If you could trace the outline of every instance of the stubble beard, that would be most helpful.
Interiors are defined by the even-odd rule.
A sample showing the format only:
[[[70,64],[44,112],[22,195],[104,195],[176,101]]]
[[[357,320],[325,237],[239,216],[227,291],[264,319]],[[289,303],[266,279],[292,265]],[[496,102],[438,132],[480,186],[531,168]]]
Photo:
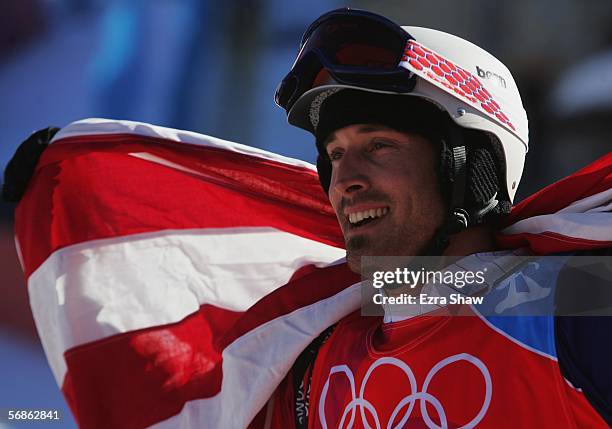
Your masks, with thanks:
[[[362,257],[367,256],[418,256],[429,242],[430,238],[422,234],[422,231],[402,225],[403,227],[397,227],[388,232],[379,234],[374,237],[365,235],[357,235],[345,241],[347,252],[347,261],[350,269],[354,272],[359,274],[362,270]]]
[[[346,241],[347,257],[347,261],[350,269],[357,274],[361,273],[361,256],[367,256],[363,253],[367,248],[367,244],[369,240],[363,236],[357,236],[350,239]]]
[[[398,230],[398,235],[389,233],[385,234],[381,234],[374,237],[363,235],[359,235],[352,237],[346,241],[347,257],[347,261],[352,271],[360,274],[362,267],[362,257],[369,256],[394,256],[400,252],[400,243],[397,242],[397,238],[408,232],[404,231],[400,232]]]

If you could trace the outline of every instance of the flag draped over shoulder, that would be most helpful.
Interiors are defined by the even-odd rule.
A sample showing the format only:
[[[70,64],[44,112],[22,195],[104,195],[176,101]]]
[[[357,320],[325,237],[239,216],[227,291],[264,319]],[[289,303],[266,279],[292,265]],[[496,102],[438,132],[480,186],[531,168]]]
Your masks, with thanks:
[[[336,219],[311,164],[203,135],[133,122],[91,119],[73,123],[60,131],[42,157],[26,193],[16,212],[16,240],[27,282],[33,314],[50,366],[81,428],[239,428],[247,426],[263,408],[254,426],[266,427],[266,403],[303,348],[323,330],[359,307],[360,302],[359,279],[343,262],[343,241]],[[519,205],[498,238],[502,247],[530,246],[542,254],[568,249],[568,241],[589,247],[609,247],[612,243],[610,226],[612,155],[590,166]],[[563,198],[548,197],[562,191]]]
[[[318,298],[332,296],[357,279],[341,264],[324,268],[344,256],[340,230],[311,165],[206,136],[137,123],[87,119],[64,128],[44,153],[16,215],[16,234],[36,324],[54,375],[81,427],[128,428],[151,427],[244,427],[267,400],[292,358],[282,347],[299,348],[318,328],[307,323],[312,318],[331,324],[320,308],[310,311],[306,307]],[[292,279],[291,286],[260,313],[245,314],[246,309]],[[297,310],[304,312],[302,327],[296,318],[286,327],[269,321]],[[355,304],[347,300],[338,304],[338,310],[343,306]]]
[[[513,209],[497,237],[498,244],[504,248],[530,247],[537,254],[547,254],[585,249],[605,248],[612,247],[612,152],[611,152],[571,175],[550,185],[517,204]]]

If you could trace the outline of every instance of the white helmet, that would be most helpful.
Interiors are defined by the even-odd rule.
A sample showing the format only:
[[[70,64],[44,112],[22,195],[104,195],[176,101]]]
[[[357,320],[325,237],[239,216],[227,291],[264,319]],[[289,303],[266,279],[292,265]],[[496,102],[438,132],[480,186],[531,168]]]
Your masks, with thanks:
[[[326,97],[344,88],[349,88],[363,91],[420,97],[429,100],[448,113],[459,127],[484,131],[500,144],[503,157],[501,168],[505,170],[505,186],[509,199],[512,203],[522,174],[528,143],[528,121],[516,83],[507,67],[492,55],[472,43],[453,35],[436,30],[411,26],[398,27],[407,34],[405,47],[396,67],[406,72],[406,79],[412,79],[415,83],[408,89],[398,90],[392,86],[385,88],[379,85],[364,85],[337,78],[333,73],[328,74],[326,81],[311,82],[311,87],[294,97],[293,103],[287,103],[288,96],[278,96],[291,73],[282,82],[277,93],[276,102],[286,109],[289,123],[314,133],[318,116],[318,109]],[[328,13],[315,22],[311,28],[331,14],[352,14],[363,15],[393,24],[385,18],[368,12],[343,9]],[[296,68],[305,51],[309,35],[307,31],[292,71]]]

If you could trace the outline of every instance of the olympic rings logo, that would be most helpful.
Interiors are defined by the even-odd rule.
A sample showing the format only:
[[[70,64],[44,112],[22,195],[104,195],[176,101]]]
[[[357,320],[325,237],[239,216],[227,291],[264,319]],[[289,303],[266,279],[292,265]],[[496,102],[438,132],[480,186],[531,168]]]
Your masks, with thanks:
[[[404,361],[391,357],[378,358],[368,369],[363,379],[358,396],[356,394],[356,389],[354,375],[348,365],[337,365],[331,368],[320,398],[318,406],[319,421],[324,429],[328,429],[325,413],[325,402],[327,398],[331,375],[338,373],[344,373],[349,380],[352,399],[344,409],[338,429],[343,429],[346,420],[350,413],[347,429],[352,429],[355,419],[355,410],[359,408],[362,424],[367,429],[371,429],[366,418],[366,410],[373,417],[377,429],[382,429],[377,411],[370,401],[364,398],[364,393],[368,380],[375,369],[383,365],[390,365],[400,368],[409,380],[411,388],[411,393],[400,400],[394,409],[386,425],[386,429],[399,429],[403,427],[410,417],[415,405],[419,400],[421,414],[429,429],[448,429],[448,424],[445,411],[439,400],[426,391],[432,380],[439,371],[446,366],[459,361],[466,361],[475,366],[481,373],[485,382],[485,395],[483,403],[477,415],[469,422],[459,429],[470,429],[475,427],[484,417],[490,405],[492,392],[492,383],[490,374],[485,364],[479,359],[472,355],[466,353],[462,353],[445,358],[432,367],[426,376],[421,391],[417,389],[416,379],[410,367]],[[437,425],[429,416],[426,405],[428,402],[434,407],[440,420],[441,426]],[[391,427],[400,412],[407,404],[408,406],[402,418],[395,426]]]

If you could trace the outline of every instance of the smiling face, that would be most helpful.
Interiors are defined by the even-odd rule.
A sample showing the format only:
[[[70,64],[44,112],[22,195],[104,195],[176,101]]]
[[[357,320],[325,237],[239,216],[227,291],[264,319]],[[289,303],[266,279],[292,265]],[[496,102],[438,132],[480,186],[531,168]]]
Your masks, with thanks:
[[[361,270],[361,256],[418,256],[432,238],[437,228],[443,223],[444,205],[440,191],[437,173],[438,154],[433,145],[418,134],[400,132],[384,126],[365,124],[356,124],[339,129],[330,135],[324,143],[332,165],[332,173],[329,191],[329,197],[342,229],[347,249],[347,258],[350,268],[357,273]]]

